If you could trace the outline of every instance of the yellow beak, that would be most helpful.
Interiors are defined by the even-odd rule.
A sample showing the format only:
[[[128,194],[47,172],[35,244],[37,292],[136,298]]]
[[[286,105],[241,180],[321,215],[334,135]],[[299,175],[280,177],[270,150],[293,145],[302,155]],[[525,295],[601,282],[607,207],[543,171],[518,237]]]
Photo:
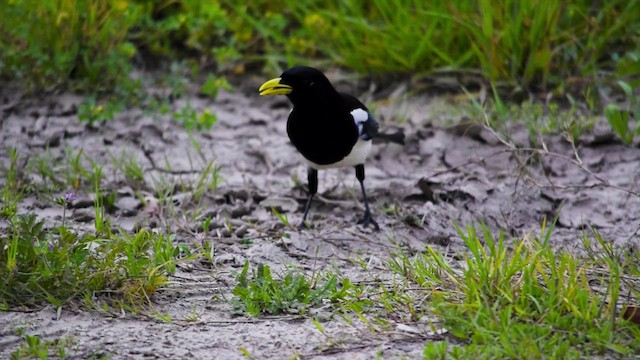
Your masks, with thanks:
[[[284,84],[280,83],[281,78],[275,78],[266,82],[260,86],[259,91],[260,95],[285,95],[290,93],[294,90],[291,86]]]

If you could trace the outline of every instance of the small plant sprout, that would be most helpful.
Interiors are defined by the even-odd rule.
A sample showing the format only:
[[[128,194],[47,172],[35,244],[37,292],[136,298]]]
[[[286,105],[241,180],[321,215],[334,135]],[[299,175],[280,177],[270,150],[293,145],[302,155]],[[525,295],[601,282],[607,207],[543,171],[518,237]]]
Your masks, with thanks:
[[[204,246],[206,239],[204,233],[196,233],[195,237],[196,239],[202,248]]]
[[[161,322],[167,323],[171,323],[172,319],[170,314],[167,312],[162,312],[155,309],[154,308],[151,312],[151,315],[156,319]]]
[[[199,318],[201,315],[201,313],[199,313],[197,307],[194,305],[191,310],[191,313],[188,314],[184,316],[184,320],[188,322],[196,322]]]
[[[56,201],[57,204],[63,207],[62,225],[63,227],[65,226],[66,216],[66,210],[69,205],[75,200],[76,200],[77,196],[73,191],[67,193],[62,197],[58,198]]]
[[[210,229],[211,223],[213,219],[211,216],[207,216],[202,222],[202,228],[204,232],[206,232]]]
[[[289,227],[290,225],[290,223],[287,215],[279,212],[276,208],[271,208],[272,212],[276,217],[285,227]]]
[[[208,241],[205,233],[196,233],[195,238],[200,247],[200,250],[204,257],[211,263],[213,263],[215,250],[212,242]]]
[[[217,121],[217,117],[207,109],[204,110],[200,113],[189,103],[180,110],[174,113],[174,119],[179,122],[188,130],[193,130],[198,131],[209,130]]]

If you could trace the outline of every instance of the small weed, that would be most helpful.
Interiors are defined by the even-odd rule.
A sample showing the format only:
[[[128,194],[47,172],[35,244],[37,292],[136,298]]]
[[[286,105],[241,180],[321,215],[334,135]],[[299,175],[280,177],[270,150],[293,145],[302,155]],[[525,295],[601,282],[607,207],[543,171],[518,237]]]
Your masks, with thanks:
[[[211,223],[213,220],[214,219],[210,216],[207,216],[202,222],[201,228],[202,226],[202,231],[205,232],[209,231],[211,227]],[[201,241],[204,239],[199,239],[197,239]],[[198,235],[200,235],[199,233]],[[198,238],[198,236],[196,237]]]
[[[194,322],[198,321],[202,314],[201,312],[199,313],[195,305],[194,305],[190,314],[184,316],[184,320],[188,322]]]
[[[220,167],[213,162],[214,161],[209,161],[201,172],[193,188],[193,194],[192,199],[196,201],[200,201],[203,195],[211,191],[216,189],[220,183],[221,179],[220,172]]]
[[[12,218],[9,232],[0,236],[0,303],[6,305],[27,305],[46,301],[58,307],[69,301],[85,294],[89,299],[103,291],[115,296],[119,295],[129,303],[138,304],[147,302],[149,295],[166,282],[166,274],[174,273],[176,260],[189,257],[190,253],[185,244],[173,245],[174,236],[170,234],[156,234],[142,230],[132,235],[124,234],[114,235],[108,226],[101,230],[96,229],[96,235],[88,234],[82,235],[63,226],[52,229],[44,229],[44,221],[38,221],[34,215],[23,215]]]
[[[253,358],[248,350],[244,347],[240,346],[239,349],[239,350],[244,357],[248,359],[253,359]]]
[[[154,309],[154,310],[151,311],[151,316],[152,316],[159,321],[166,323],[171,323],[172,319],[171,320],[171,315],[167,312],[161,312]]]
[[[102,167],[94,160],[87,155],[84,154],[84,150],[80,149],[75,152],[68,147],[65,151],[65,157],[66,167],[65,171],[66,181],[66,185],[70,188],[76,190],[85,185],[91,186],[95,186],[100,184],[103,178]],[[85,162],[90,163],[85,167]]]
[[[445,341],[438,342],[433,342],[427,343],[423,351],[423,359],[443,360],[447,359],[448,349],[448,343]],[[450,356],[453,358],[458,358],[454,356]]]
[[[634,129],[630,129],[629,123],[632,118],[634,113],[636,114],[640,113],[640,101],[637,100],[637,96],[634,95],[632,86],[624,81],[619,80],[617,85],[622,89],[628,104],[623,107],[616,103],[611,103],[606,106],[604,111],[604,115],[614,131],[625,144],[630,144],[633,140],[634,136],[640,134],[640,125],[636,125]]]
[[[606,106],[604,113],[605,117],[615,132],[625,144],[630,144],[633,140],[634,132],[630,131],[629,127],[630,113],[627,111],[620,108],[618,104],[613,103]]]
[[[182,124],[186,130],[194,130],[198,131],[209,130],[217,121],[217,117],[207,109],[206,109],[199,113],[188,103],[182,109],[174,114],[174,120]]]
[[[32,173],[35,171],[40,177],[42,181],[42,187],[36,187],[36,190],[44,192],[54,192],[63,189],[64,182],[59,179],[54,169],[59,164],[52,155],[48,147],[43,154],[38,154],[29,158],[26,168],[26,173]]]
[[[66,226],[65,225],[66,217],[66,210],[67,208],[71,203],[73,201],[77,198],[76,194],[72,192],[69,192],[63,197],[56,199],[56,203],[61,206],[62,206],[63,210],[62,223],[62,227]]]
[[[90,96],[78,106],[78,118],[80,122],[84,122],[93,127],[95,124],[110,120],[119,112],[123,110],[123,107],[121,103],[112,101],[107,101],[101,104],[97,102],[95,96]]]
[[[105,202],[105,197],[101,193],[98,187],[96,187],[94,202],[94,225],[96,236],[101,237],[110,237],[111,233],[111,227],[110,220],[106,217]]]
[[[0,218],[4,218],[11,219],[17,212],[18,208],[18,204],[23,195],[24,190],[22,186],[18,171],[19,167],[18,162],[18,154],[17,149],[13,148],[9,149],[10,163],[9,169],[7,169],[4,186],[2,190],[2,208],[0,208]]]
[[[50,358],[51,353],[60,358],[65,358],[67,355],[68,347],[72,345],[72,342],[70,338],[57,339],[52,341],[43,341],[39,336],[33,335],[25,335],[23,344],[22,342],[18,349],[11,353],[11,359],[15,360],[27,358],[44,359]]]
[[[238,283],[232,292],[235,296],[232,300],[233,305],[251,316],[256,316],[264,313],[273,315],[285,313],[302,314],[306,313],[310,308],[321,305],[342,302],[351,298],[354,285],[346,278],[339,279],[336,274],[326,274],[322,278],[309,280],[304,274],[298,274],[290,270],[284,273],[279,280],[273,278],[269,265],[259,264],[257,268],[252,270],[252,280],[249,279],[249,263],[245,262],[243,269],[236,277]]]
[[[286,227],[290,227],[290,223],[287,214],[283,214],[279,212],[276,208],[272,208],[272,214]]]
[[[115,168],[122,172],[127,182],[135,188],[140,188],[144,181],[144,171],[138,162],[136,157],[132,155],[122,152],[118,158],[111,156],[111,160]]]
[[[209,263],[214,264],[215,247],[213,241],[208,239],[205,233],[198,233],[195,237],[197,242],[199,245],[200,252]]]
[[[568,95],[565,97],[570,106],[561,106],[557,103],[552,102],[545,104],[534,101],[525,101],[519,104],[506,102],[501,99],[497,89],[493,87],[493,100],[483,103],[468,92],[466,94],[469,101],[460,105],[456,111],[449,106],[445,108],[459,112],[459,116],[471,119],[467,126],[474,123],[488,126],[504,139],[508,141],[511,129],[522,124],[528,129],[531,142],[537,144],[540,135],[544,135],[562,133],[569,139],[573,141],[593,129],[599,117]]]
[[[204,83],[201,88],[201,92],[206,95],[210,97],[215,99],[218,94],[220,89],[231,90],[232,88],[228,81],[223,77],[218,77],[209,75]]]

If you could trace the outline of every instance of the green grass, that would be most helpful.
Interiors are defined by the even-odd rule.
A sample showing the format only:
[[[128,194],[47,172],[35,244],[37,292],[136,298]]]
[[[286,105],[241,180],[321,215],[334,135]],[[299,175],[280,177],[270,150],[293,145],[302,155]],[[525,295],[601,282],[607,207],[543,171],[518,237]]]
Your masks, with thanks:
[[[334,304],[333,308],[338,308],[339,304],[357,302],[358,294],[362,293],[362,288],[351,283],[348,278],[329,273],[323,275],[319,274],[309,277],[304,274],[290,270],[286,271],[277,278],[273,277],[269,265],[260,264],[252,270],[252,277],[249,276],[249,263],[245,262],[243,269],[236,277],[238,283],[233,291],[234,297],[231,301],[237,309],[251,316],[257,316],[263,314],[277,315],[282,314],[294,314],[305,315],[311,308]]]
[[[11,219],[11,228],[8,234],[0,236],[0,273],[1,279],[0,303],[5,307],[23,305],[36,305],[46,301],[60,308],[70,301],[82,299],[101,300],[112,300],[114,304],[146,304],[156,289],[166,283],[166,276],[174,272],[176,261],[188,255],[188,250],[182,246],[173,244],[173,235],[156,234],[143,230],[131,235],[123,233],[113,235],[107,227],[96,228],[96,234],[87,233],[81,234],[63,225],[49,230],[34,215],[21,215]],[[99,217],[95,223],[103,221]]]
[[[77,231],[66,222],[67,208],[76,196],[72,191],[58,198],[53,195],[58,189],[39,189],[26,183],[26,174],[17,172],[17,165],[21,160],[16,151],[10,151],[11,161],[2,190],[2,220],[8,224],[8,229],[0,234],[0,307],[4,309],[16,306],[33,306],[48,302],[59,308],[72,301],[84,301],[91,306],[94,301],[123,306],[148,304],[153,293],[166,283],[167,275],[175,273],[176,263],[190,257],[190,249],[175,240],[175,234],[142,230],[131,233],[113,230],[109,214],[115,203],[116,193],[102,188],[104,175],[102,167],[90,158],[85,159],[82,152],[67,152],[66,160],[67,166],[60,166],[68,175],[67,187],[83,191],[92,190],[95,195],[94,204],[95,217],[93,231]],[[32,214],[17,214],[21,198],[34,190],[35,194],[48,193],[42,200],[63,208],[61,223],[49,226]],[[57,179],[58,173],[53,171],[48,177]],[[85,167],[84,160],[89,160],[91,171]],[[39,167],[27,167],[28,171],[39,171]]]
[[[412,258],[400,256],[392,260],[391,269],[429,291],[430,309],[441,318],[443,327],[458,340],[447,344],[429,344],[425,347],[424,358],[513,358],[578,358],[584,356],[629,356],[640,352],[640,329],[638,325],[625,320],[620,314],[622,306],[637,299],[638,289],[622,278],[628,279],[638,274],[637,256],[625,259],[595,232],[596,244],[605,250],[594,251],[594,245],[586,236],[583,241],[587,251],[582,255],[556,250],[550,247],[553,228],[543,226],[539,238],[529,236],[508,246],[504,233],[495,236],[484,226],[479,234],[474,226],[458,230],[468,250],[461,261],[456,261],[429,247],[425,253]],[[623,292],[632,294],[631,298],[623,297]]]
[[[74,79],[79,86],[88,86],[95,90],[107,89],[127,79],[131,67],[129,61],[136,52],[135,46],[127,40],[133,27],[137,25],[140,15],[139,10],[127,1],[57,0],[40,1],[34,0],[5,1],[0,7],[0,33],[3,39],[0,43],[0,74],[6,77],[25,80],[29,88],[35,90],[51,90]]]
[[[68,356],[69,347],[74,344],[71,338],[63,338],[50,341],[43,341],[39,336],[24,334],[24,341],[20,344],[19,348],[12,352],[10,357],[12,360],[25,359],[47,359],[51,356],[55,356],[62,359]]]
[[[638,1],[613,1],[597,8],[587,1],[560,2],[549,0],[509,1],[503,2],[480,1],[426,2],[409,0],[341,1],[324,2],[312,1],[297,2],[284,0],[277,2],[262,2],[251,8],[227,1],[232,13],[239,14],[245,30],[258,40],[262,40],[265,56],[275,66],[283,61],[289,64],[309,56],[327,57],[332,62],[365,73],[426,72],[441,69],[478,70],[491,81],[505,80],[524,87],[532,85],[544,86],[549,82],[556,84],[571,76],[594,76],[596,70],[618,66],[637,69],[637,40],[640,33],[640,23],[634,14],[640,7]]]
[[[581,248],[574,253],[552,248],[554,225],[543,223],[538,235],[531,234],[521,239],[508,239],[503,231],[495,235],[484,226],[457,228],[466,248],[454,256],[429,246],[419,255],[392,254],[388,269],[401,277],[385,282],[371,280],[359,284],[330,272],[308,276],[290,269],[275,277],[268,265],[259,265],[251,271],[248,262],[238,276],[232,302],[239,311],[251,316],[293,314],[309,317],[317,316],[319,309],[338,316],[348,324],[357,320],[375,334],[392,334],[401,326],[421,334],[437,334],[445,340],[425,343],[424,359],[522,359],[604,357],[627,357],[640,352],[640,327],[623,316],[625,306],[637,306],[639,291],[640,262],[637,254],[616,249],[593,229],[591,236],[583,235]],[[335,341],[315,319],[313,324],[327,339],[329,347]],[[366,261],[354,261],[367,271]]]
[[[640,71],[640,21],[636,15],[640,10],[640,0],[614,0],[596,6],[590,1],[557,2],[552,0],[427,2],[411,0],[331,1],[305,0],[255,1],[250,5],[227,0],[204,2],[189,0],[156,3],[130,0],[52,0],[46,1],[20,0],[5,3],[0,9],[0,73],[2,77],[24,81],[32,90],[51,89],[64,86],[98,92],[114,87],[129,88],[128,94],[136,94],[135,85],[127,78],[133,63],[153,63],[157,60],[185,61],[192,75],[208,70],[243,73],[248,65],[263,64],[276,71],[284,66],[312,61],[317,63],[341,65],[359,72],[380,74],[436,71],[441,69],[478,72],[491,81],[505,81],[516,86],[541,88],[562,85],[569,79],[595,79],[607,72],[617,78],[626,78]],[[95,104],[83,109],[84,118],[99,120],[105,116]],[[203,91],[210,94],[209,86],[220,87],[215,81],[205,81]],[[638,80],[634,78],[632,86],[638,86]]]
[[[24,193],[22,180],[18,173],[19,164],[18,163],[18,151],[14,148],[8,151],[10,159],[10,165],[8,169],[6,169],[4,181],[4,185],[2,191],[2,205],[0,208],[0,219],[13,217],[17,212],[17,206]]]
[[[81,91],[91,95],[78,107],[78,119],[93,128],[111,119],[124,109],[138,107],[149,113],[168,114],[188,130],[207,131],[217,122],[216,115],[206,110],[197,110],[188,102],[176,109],[172,101],[191,92],[215,98],[221,89],[230,89],[226,77],[260,69],[274,74],[293,64],[309,64],[323,68],[338,66],[366,75],[431,74],[456,77],[499,86],[500,94],[509,95],[504,104],[508,107],[534,93],[547,96],[545,103],[537,98],[530,103],[543,109],[546,120],[529,122],[513,115],[508,121],[527,124],[533,139],[548,129],[556,129],[575,138],[594,125],[593,119],[602,115],[624,143],[631,143],[640,131],[633,121],[633,114],[640,111],[634,92],[640,85],[640,19],[640,0],[614,0],[598,5],[586,0],[573,1],[535,0],[427,2],[412,0],[336,1],[304,0],[253,1],[250,5],[228,0],[204,2],[193,0],[150,2],[138,0],[16,0],[3,3],[0,9],[0,79],[19,85],[23,91],[34,93],[63,90]],[[566,103],[575,119],[561,119],[555,124],[552,108]],[[133,69],[156,70],[157,76],[131,76]],[[168,90],[168,95],[153,95],[147,92],[150,87]],[[589,107],[575,112],[576,104]],[[500,112],[501,122],[508,112]]]
[[[540,102],[527,100],[518,104],[506,101],[502,99],[497,89],[493,86],[491,98],[482,103],[472,93],[466,92],[467,100],[455,108],[449,105],[445,106],[443,110],[448,116],[455,115],[459,117],[464,117],[470,119],[465,123],[450,123],[445,125],[468,125],[479,124],[487,126],[501,135],[508,141],[513,127],[517,129],[520,125],[524,125],[528,131],[531,144],[538,144],[540,137],[560,133],[573,142],[584,134],[590,132],[601,117],[595,105],[577,101],[571,96],[566,96],[570,104],[562,106],[554,102],[544,104]],[[584,98],[588,97],[593,88],[589,87],[583,92]]]

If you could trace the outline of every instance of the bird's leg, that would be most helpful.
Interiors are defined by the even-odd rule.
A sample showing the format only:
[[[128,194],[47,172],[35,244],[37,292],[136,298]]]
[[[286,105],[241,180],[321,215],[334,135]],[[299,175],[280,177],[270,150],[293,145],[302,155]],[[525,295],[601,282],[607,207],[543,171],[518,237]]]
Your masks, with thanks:
[[[362,192],[365,208],[365,213],[363,218],[357,222],[365,227],[366,227],[370,224],[377,230],[379,230],[379,227],[377,223],[373,218],[369,207],[368,200],[364,186],[365,172],[363,163],[355,166],[356,173],[356,177],[360,184]]]
[[[312,168],[308,168],[307,178],[308,180],[309,195],[306,203],[303,217],[302,221],[299,226],[301,229],[306,227],[306,219],[310,208],[311,202],[314,196],[317,192],[318,184],[318,174],[317,170]]]

